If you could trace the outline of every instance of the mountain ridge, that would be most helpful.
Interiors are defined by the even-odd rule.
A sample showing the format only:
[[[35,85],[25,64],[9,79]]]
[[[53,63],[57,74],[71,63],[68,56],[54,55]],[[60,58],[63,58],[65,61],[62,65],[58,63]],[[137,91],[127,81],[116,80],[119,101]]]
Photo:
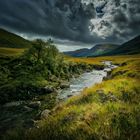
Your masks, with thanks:
[[[86,48],[74,51],[66,52],[64,52],[64,54],[69,55],[75,57],[89,57],[104,56],[121,55],[127,55],[136,54],[140,54],[140,35],[139,35],[134,38],[120,45],[114,44],[98,44],[93,47],[90,49],[86,49]]]
[[[127,55],[136,54],[140,54],[140,35],[137,36],[130,40],[126,42],[121,45],[116,49],[114,49],[113,51],[109,51],[111,52],[104,54],[107,55]]]
[[[98,44],[93,47],[90,49],[85,48],[74,51],[66,52],[64,52],[64,54],[76,57],[84,57],[97,56],[102,55],[108,52],[109,51],[110,51],[117,48],[119,45],[115,44],[105,43],[107,44]]]

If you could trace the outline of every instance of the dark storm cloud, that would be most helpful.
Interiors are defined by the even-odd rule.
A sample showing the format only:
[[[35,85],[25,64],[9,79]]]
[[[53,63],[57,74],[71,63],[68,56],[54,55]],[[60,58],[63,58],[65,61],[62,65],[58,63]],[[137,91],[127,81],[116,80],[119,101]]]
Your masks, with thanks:
[[[26,34],[38,35],[45,36],[52,36],[56,38],[66,39],[70,40],[86,42],[112,41],[120,41],[128,39],[139,34],[140,30],[140,10],[139,6],[140,4],[140,0],[3,0],[5,1],[0,0],[0,26],[10,29],[16,32],[20,32]]]
[[[91,3],[87,5],[83,5],[80,0],[38,0],[40,1],[34,0],[7,0],[3,1],[0,1],[0,25],[3,26],[11,28],[17,31],[27,32],[44,35],[50,35],[61,38],[66,38],[72,40],[79,40],[87,42],[93,41],[93,39],[88,29],[90,24],[89,21],[90,19],[95,17],[95,12],[94,5]]]
[[[103,10],[107,3],[108,2],[104,2],[104,3],[96,7],[97,16],[100,18],[102,18],[104,14],[105,14]]]
[[[117,39],[125,39],[123,40],[129,39],[135,36],[140,34],[140,9],[139,4],[140,6],[140,1],[138,0],[114,0],[115,6],[114,8],[109,1],[107,6],[108,6],[110,5],[110,9],[108,10],[108,14],[112,15],[112,18],[109,20],[108,21],[110,25],[113,25],[112,32],[112,36],[113,36]]]

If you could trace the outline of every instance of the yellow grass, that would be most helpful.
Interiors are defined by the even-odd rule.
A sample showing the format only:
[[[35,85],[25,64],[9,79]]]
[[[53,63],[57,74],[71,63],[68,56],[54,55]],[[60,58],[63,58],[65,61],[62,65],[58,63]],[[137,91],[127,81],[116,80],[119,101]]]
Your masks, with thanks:
[[[6,48],[0,47],[0,56],[13,56],[22,54],[26,49],[24,48]]]
[[[120,63],[118,64],[131,60],[131,61],[134,60],[139,59],[140,61],[140,55],[123,55],[119,56],[108,56],[100,57],[86,58],[80,58],[66,57],[66,60],[74,62],[82,62],[90,64],[99,64],[103,61],[112,61],[114,63]]]

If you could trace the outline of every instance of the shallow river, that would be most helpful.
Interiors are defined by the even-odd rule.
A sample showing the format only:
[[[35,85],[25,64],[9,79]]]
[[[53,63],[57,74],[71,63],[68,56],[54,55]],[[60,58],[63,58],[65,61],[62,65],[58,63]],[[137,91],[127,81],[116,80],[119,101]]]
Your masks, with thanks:
[[[106,62],[102,62],[106,65],[106,68],[103,70],[94,70],[90,72],[87,72],[81,75],[77,78],[75,78],[71,79],[70,83],[70,87],[66,89],[60,91],[58,95],[58,100],[64,100],[72,96],[74,96],[80,94],[81,91],[85,88],[90,87],[96,84],[96,83],[100,83],[104,80],[102,79],[107,76],[107,72],[112,70],[113,69],[117,67],[116,65],[111,65],[113,64],[109,61],[104,61]]]

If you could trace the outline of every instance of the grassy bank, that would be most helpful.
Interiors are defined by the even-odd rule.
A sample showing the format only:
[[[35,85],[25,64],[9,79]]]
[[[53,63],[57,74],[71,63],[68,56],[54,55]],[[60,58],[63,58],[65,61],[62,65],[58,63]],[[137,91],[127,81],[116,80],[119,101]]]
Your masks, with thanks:
[[[56,104],[57,90],[62,89],[69,86],[69,82],[70,78],[75,77],[83,73],[83,72],[92,70],[95,66],[85,63],[70,61],[66,60],[65,58],[57,49],[51,42],[44,42],[40,40],[33,41],[32,47],[24,49],[18,48],[0,48],[0,60],[0,108],[1,112],[0,117],[0,135],[4,134],[7,130],[15,128],[29,128],[33,126],[35,120],[40,119],[40,115],[43,110],[48,109],[52,109]],[[30,103],[33,103],[36,107],[30,107]],[[103,68],[103,66],[99,64],[97,68]]]
[[[90,88],[84,90],[79,96],[74,97],[54,108],[49,117],[45,120],[39,121],[36,125],[37,128],[34,128],[25,132],[21,131],[11,131],[4,137],[5,139],[26,140],[39,140],[37,139],[46,140],[139,140],[140,138],[140,79],[140,62],[140,58],[137,54],[137,56],[129,56],[96,58],[84,59],[78,59],[78,61],[86,61],[90,62],[95,60],[97,62],[104,60],[111,60],[121,66],[114,70],[109,75],[110,79],[107,80]],[[71,58],[73,61],[77,61],[77,60]],[[23,134],[23,137],[20,135]]]

